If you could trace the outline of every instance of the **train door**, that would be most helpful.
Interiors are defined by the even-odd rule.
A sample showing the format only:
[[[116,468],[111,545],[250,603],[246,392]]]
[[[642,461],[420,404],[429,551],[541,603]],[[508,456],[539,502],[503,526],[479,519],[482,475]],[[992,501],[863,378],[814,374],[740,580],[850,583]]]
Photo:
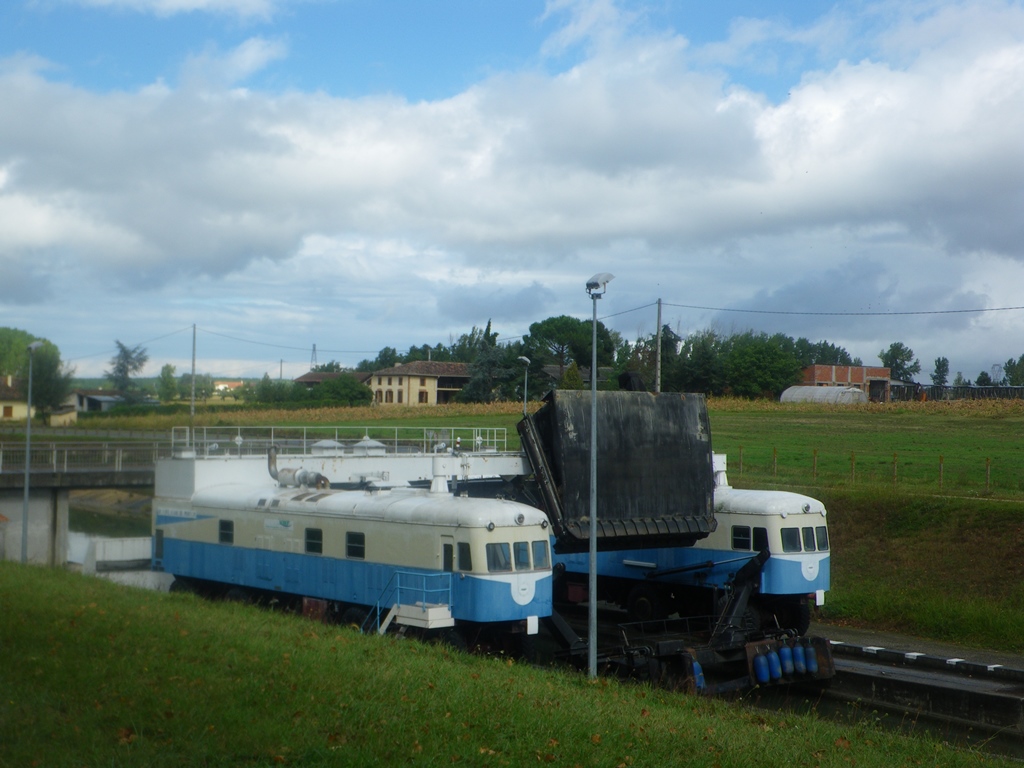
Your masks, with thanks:
[[[450,573],[454,572],[454,540],[453,536],[441,535],[441,547],[442,569],[445,573]]]

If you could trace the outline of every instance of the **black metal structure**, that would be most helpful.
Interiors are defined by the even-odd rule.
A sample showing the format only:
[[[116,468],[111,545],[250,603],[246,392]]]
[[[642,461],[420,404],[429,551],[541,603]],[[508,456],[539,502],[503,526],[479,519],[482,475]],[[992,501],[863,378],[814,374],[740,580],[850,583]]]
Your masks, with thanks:
[[[598,480],[597,533],[599,550],[629,548],[657,542],[659,546],[688,546],[714,529],[712,448],[706,403],[703,394],[691,394],[618,391],[597,393]],[[519,422],[518,430],[559,546],[566,552],[586,549],[590,531],[589,492],[591,421],[591,392],[572,390],[554,390],[546,396],[543,408]]]

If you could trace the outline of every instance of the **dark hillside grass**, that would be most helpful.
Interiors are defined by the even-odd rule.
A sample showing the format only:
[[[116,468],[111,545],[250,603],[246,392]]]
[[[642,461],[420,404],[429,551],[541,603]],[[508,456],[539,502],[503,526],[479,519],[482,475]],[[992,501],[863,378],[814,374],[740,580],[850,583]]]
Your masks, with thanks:
[[[818,495],[827,505],[831,541],[832,585],[821,617],[827,621],[838,621],[955,642],[966,646],[1024,653],[1024,513],[1019,502],[868,492],[829,491]]]
[[[312,623],[300,617],[232,603],[208,603],[187,595],[141,591],[66,572],[0,562],[0,639],[4,668],[0,680],[0,766],[56,766],[423,765],[518,766],[540,764],[571,766],[890,766],[1009,764],[999,759],[958,751],[922,733],[917,739],[897,736],[868,721],[836,725],[814,717],[770,712],[602,679],[592,683],[577,673],[536,669],[504,659],[474,657],[409,640],[363,636],[348,628]]]

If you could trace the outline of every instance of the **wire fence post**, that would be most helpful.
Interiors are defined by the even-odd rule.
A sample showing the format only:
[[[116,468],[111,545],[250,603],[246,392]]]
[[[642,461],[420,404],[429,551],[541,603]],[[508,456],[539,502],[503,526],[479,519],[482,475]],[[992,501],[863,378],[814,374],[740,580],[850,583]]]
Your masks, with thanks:
[[[773,455],[772,470],[773,478],[777,477],[777,448],[773,446]]]
[[[991,467],[991,459],[986,457],[986,494],[990,493]]]
[[[743,473],[743,447],[741,444],[739,447],[739,473],[742,477]]]
[[[816,482],[818,478],[818,450],[816,447],[813,451],[812,468],[812,479]]]
[[[850,456],[851,466],[851,485],[855,483],[856,477],[856,462],[855,453],[851,452],[851,458]]]
[[[941,491],[943,487],[944,461],[943,455],[939,455],[939,490]]]
[[[898,465],[898,460],[897,453],[894,453],[892,463],[892,481],[894,488],[897,484],[897,479],[898,473],[897,469]]]

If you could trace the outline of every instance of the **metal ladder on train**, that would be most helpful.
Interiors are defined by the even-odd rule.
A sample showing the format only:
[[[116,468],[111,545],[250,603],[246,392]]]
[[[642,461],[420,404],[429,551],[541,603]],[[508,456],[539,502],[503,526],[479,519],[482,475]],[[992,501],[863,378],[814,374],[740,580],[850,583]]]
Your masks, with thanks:
[[[362,633],[372,632],[383,635],[393,623],[405,627],[415,627],[421,629],[435,629],[453,627],[455,622],[451,612],[452,596],[452,573],[427,574],[404,571],[395,571],[384,588],[380,597],[370,611],[361,628]]]

